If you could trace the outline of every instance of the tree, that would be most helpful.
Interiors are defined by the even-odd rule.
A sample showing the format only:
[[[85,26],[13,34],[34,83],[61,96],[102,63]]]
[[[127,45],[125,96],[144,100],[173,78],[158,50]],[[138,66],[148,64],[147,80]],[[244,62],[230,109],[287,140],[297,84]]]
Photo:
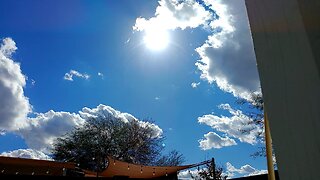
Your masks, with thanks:
[[[53,148],[53,158],[58,161],[64,161],[75,162],[82,168],[97,171],[103,170],[106,166],[106,157],[110,156],[115,159],[131,163],[147,165],[156,165],[160,159],[162,165],[177,165],[183,162],[183,157],[178,152],[173,156],[162,156],[161,153],[164,148],[162,144],[164,137],[156,137],[154,130],[150,124],[151,123],[142,123],[136,120],[125,122],[120,118],[100,116],[102,117],[93,118],[89,119],[83,126],[76,128],[62,137],[56,139]]]
[[[263,98],[262,93],[251,93],[251,97],[249,101],[242,99],[241,99],[237,101],[238,103],[243,105],[247,103],[251,110],[244,113],[248,116],[254,121],[251,122],[256,124],[256,125],[261,127],[261,132],[258,133],[256,137],[263,141],[264,141],[264,116],[264,102]],[[250,155],[254,158],[259,157],[266,157],[266,148],[265,146],[261,146],[258,151],[257,151]],[[273,157],[275,157],[274,151],[273,149]],[[274,159],[274,163],[276,166],[275,158]],[[245,130],[243,133],[247,133]]]
[[[184,158],[183,155],[178,152],[179,151],[174,150],[170,152],[169,151],[168,155],[165,155],[160,158],[155,164],[155,165],[160,166],[174,166],[182,164],[184,162]]]
[[[249,100],[243,99],[238,99],[237,102],[238,104],[243,105],[247,105],[249,108],[250,109],[245,112],[244,112],[247,116],[251,118],[253,120],[249,123],[253,123],[257,126],[261,128],[258,128],[262,131],[258,132],[256,137],[262,141],[264,141],[264,109],[263,102],[264,104],[262,93],[256,93],[254,92],[250,94],[250,98]],[[255,158],[258,157],[262,156],[266,156],[266,150],[265,146],[261,146],[258,151],[257,151],[250,155]],[[242,133],[247,133],[254,129],[249,129],[247,130],[241,130]]]
[[[261,93],[251,93],[250,98],[250,100],[240,99],[237,100],[237,103],[242,105],[246,105],[249,107],[250,111],[244,112],[247,116],[251,118],[254,121],[251,123],[254,123],[259,126],[263,128],[260,129],[263,129],[264,125],[264,120],[263,122],[264,114],[264,105],[263,97]],[[261,137],[260,135],[259,137]]]
[[[211,161],[211,162],[205,164],[205,168],[203,168],[200,170],[198,170],[198,177],[192,176],[191,174],[192,179],[198,179],[198,178],[202,180],[224,180],[228,177],[223,175],[223,168],[221,167],[216,166],[214,159],[213,157]]]

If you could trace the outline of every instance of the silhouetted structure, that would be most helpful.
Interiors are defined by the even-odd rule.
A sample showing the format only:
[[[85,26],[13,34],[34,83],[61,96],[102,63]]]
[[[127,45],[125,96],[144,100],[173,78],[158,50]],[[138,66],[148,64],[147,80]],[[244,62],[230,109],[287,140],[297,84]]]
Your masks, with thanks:
[[[320,156],[319,150],[320,144],[320,44],[320,0],[246,0],[247,10],[254,44],[264,101],[265,110],[266,110],[270,124],[270,128],[277,157],[277,165],[281,179],[296,180],[304,179],[311,180],[320,180],[319,168]]]
[[[177,179],[177,173],[178,171],[202,165],[211,162],[209,161],[205,161],[200,163],[182,166],[146,166],[135,164],[128,163],[116,160],[109,157],[107,159],[107,168],[100,172],[95,172],[83,169],[78,168],[75,163],[65,162],[60,162],[44,160],[25,159],[21,158],[5,157],[0,157],[0,176],[13,177],[43,178],[52,178],[57,177],[61,178],[68,177],[98,178],[109,179],[173,179],[171,180]]]

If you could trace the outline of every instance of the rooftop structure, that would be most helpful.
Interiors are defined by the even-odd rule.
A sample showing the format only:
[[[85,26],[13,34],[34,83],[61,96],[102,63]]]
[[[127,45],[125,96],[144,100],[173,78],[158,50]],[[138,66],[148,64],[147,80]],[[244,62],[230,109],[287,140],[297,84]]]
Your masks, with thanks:
[[[95,172],[83,169],[78,168],[75,163],[65,162],[60,162],[44,160],[25,159],[21,158],[7,157],[0,157],[0,176],[7,175],[42,176],[67,176],[90,177],[117,178],[126,179],[155,179],[159,178],[172,179],[177,179],[177,173],[178,171],[202,165],[212,161],[205,161],[200,163],[188,165],[180,166],[147,166],[129,163],[124,162],[113,159],[110,157],[107,158],[108,164],[105,170],[101,172]]]

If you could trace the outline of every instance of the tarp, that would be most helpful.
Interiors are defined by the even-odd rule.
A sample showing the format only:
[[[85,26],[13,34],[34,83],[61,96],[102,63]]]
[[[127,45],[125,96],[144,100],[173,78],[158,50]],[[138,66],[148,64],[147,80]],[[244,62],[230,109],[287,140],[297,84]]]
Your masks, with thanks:
[[[125,176],[129,178],[138,178],[142,179],[147,178],[155,178],[163,176],[168,176],[168,175],[177,173],[178,171],[194,167],[194,165],[176,166],[146,166],[135,164],[128,163],[116,160],[110,157],[108,157],[108,165],[106,169],[102,172],[97,175],[104,177],[108,177]]]

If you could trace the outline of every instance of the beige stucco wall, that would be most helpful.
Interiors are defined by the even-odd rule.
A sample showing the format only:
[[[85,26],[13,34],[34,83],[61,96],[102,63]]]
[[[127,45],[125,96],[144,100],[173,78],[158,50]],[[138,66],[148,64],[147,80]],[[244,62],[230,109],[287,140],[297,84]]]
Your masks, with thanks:
[[[268,114],[270,123],[272,137],[277,157],[280,180],[293,180],[297,179],[316,180],[320,179],[320,0],[246,0],[246,4],[253,38],[261,84],[264,97],[266,110]]]

